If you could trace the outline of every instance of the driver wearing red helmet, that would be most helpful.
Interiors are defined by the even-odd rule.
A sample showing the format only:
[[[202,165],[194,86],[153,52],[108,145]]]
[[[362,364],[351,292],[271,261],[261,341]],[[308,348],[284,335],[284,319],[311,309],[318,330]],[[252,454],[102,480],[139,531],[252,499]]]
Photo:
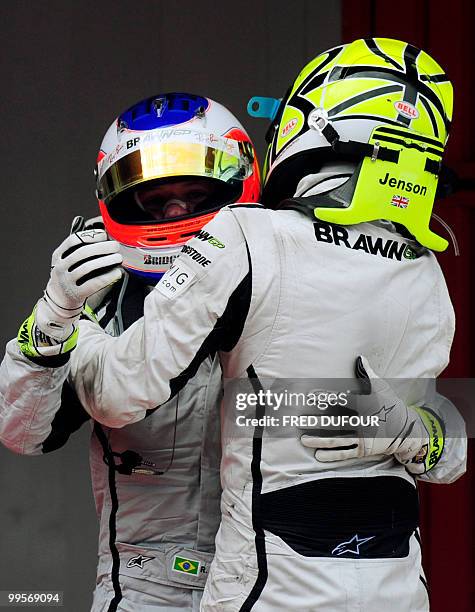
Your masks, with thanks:
[[[87,421],[91,424],[90,464],[93,489],[100,523],[98,572],[92,610],[197,611],[214,549],[214,540],[220,519],[219,497],[221,369],[213,356],[208,357],[178,395],[144,421],[114,430],[91,420],[74,393],[75,379],[70,375],[77,335],[77,320],[88,297],[87,313],[113,336],[121,334],[143,314],[144,299],[178,255],[189,238],[194,235],[227,203],[257,202],[261,190],[255,148],[240,123],[225,107],[210,99],[186,93],[164,93],[136,103],[113,122],[101,143],[97,171],[99,202],[102,216],[85,223],[77,217],[72,233],[54,253],[52,276],[44,294],[16,340],[10,341],[1,367],[0,440],[5,446],[20,454],[37,455],[62,447],[74,431]],[[74,279],[66,302],[61,290]],[[109,235],[119,242],[106,241],[102,221]]]

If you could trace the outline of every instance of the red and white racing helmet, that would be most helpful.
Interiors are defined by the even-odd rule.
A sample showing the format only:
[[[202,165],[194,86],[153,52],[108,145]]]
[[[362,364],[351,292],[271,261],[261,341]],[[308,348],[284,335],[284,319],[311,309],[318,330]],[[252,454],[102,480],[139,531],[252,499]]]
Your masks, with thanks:
[[[166,93],[152,96],[135,104],[120,115],[109,128],[101,144],[96,169],[97,195],[106,230],[110,236],[121,244],[124,267],[134,273],[156,281],[161,277],[178,255],[183,244],[215,216],[219,209],[230,203],[258,202],[260,195],[260,179],[257,159],[253,144],[243,127],[233,114],[220,104],[208,98],[186,93]]]

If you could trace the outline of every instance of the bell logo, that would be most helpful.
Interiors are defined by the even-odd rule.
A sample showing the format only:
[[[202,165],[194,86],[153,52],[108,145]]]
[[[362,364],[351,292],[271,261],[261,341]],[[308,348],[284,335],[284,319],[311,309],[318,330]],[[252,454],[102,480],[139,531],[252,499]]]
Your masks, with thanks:
[[[408,102],[404,101],[399,101],[394,103],[394,106],[397,112],[403,116],[410,119],[415,119],[419,117],[419,113],[415,106]]]
[[[281,133],[281,137],[285,137],[294,129],[298,122],[297,118],[292,118],[294,119],[289,120],[286,125],[282,128]]]

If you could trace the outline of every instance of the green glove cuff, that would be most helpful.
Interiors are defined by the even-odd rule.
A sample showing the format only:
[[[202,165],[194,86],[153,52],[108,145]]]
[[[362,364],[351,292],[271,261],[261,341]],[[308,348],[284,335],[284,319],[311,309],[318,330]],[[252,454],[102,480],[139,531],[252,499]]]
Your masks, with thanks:
[[[426,407],[413,407],[414,409],[419,415],[429,435],[429,446],[423,460],[425,467],[425,472],[427,472],[435,467],[442,455],[445,442],[445,428],[443,422],[432,410]]]
[[[79,331],[76,327],[73,332],[67,339],[62,342],[55,342],[51,340],[37,328],[35,319],[36,305],[32,313],[21,325],[17,336],[17,340],[21,351],[24,355],[30,358],[47,358],[68,353],[75,348],[78,340]]]
[[[33,338],[33,328],[35,324],[35,317],[36,305],[30,316],[24,321],[20,327],[18,332],[17,339],[21,352],[28,357],[36,357],[40,356],[36,349],[34,345]]]
[[[99,322],[95,313],[93,309],[86,302],[83,308],[82,315],[82,317],[84,317],[90,320],[95,323],[99,323]]]

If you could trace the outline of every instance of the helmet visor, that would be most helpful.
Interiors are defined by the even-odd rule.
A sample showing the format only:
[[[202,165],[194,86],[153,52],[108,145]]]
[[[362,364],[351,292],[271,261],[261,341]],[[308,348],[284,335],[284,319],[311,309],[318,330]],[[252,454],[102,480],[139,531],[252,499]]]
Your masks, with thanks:
[[[184,177],[180,176],[149,181],[123,191],[110,201],[106,206],[110,216],[115,221],[122,224],[133,225],[168,223],[209,213],[237,200],[242,192],[242,181],[235,181],[228,183],[205,177]]]
[[[252,170],[252,155],[242,144],[230,139],[200,134],[205,143],[186,140],[161,141],[161,142],[136,139],[127,142],[139,141],[121,157],[111,160],[111,155],[105,157],[98,169],[98,196],[107,204],[118,194],[127,189],[145,182],[171,177],[194,176],[215,179],[227,183],[245,180]]]

